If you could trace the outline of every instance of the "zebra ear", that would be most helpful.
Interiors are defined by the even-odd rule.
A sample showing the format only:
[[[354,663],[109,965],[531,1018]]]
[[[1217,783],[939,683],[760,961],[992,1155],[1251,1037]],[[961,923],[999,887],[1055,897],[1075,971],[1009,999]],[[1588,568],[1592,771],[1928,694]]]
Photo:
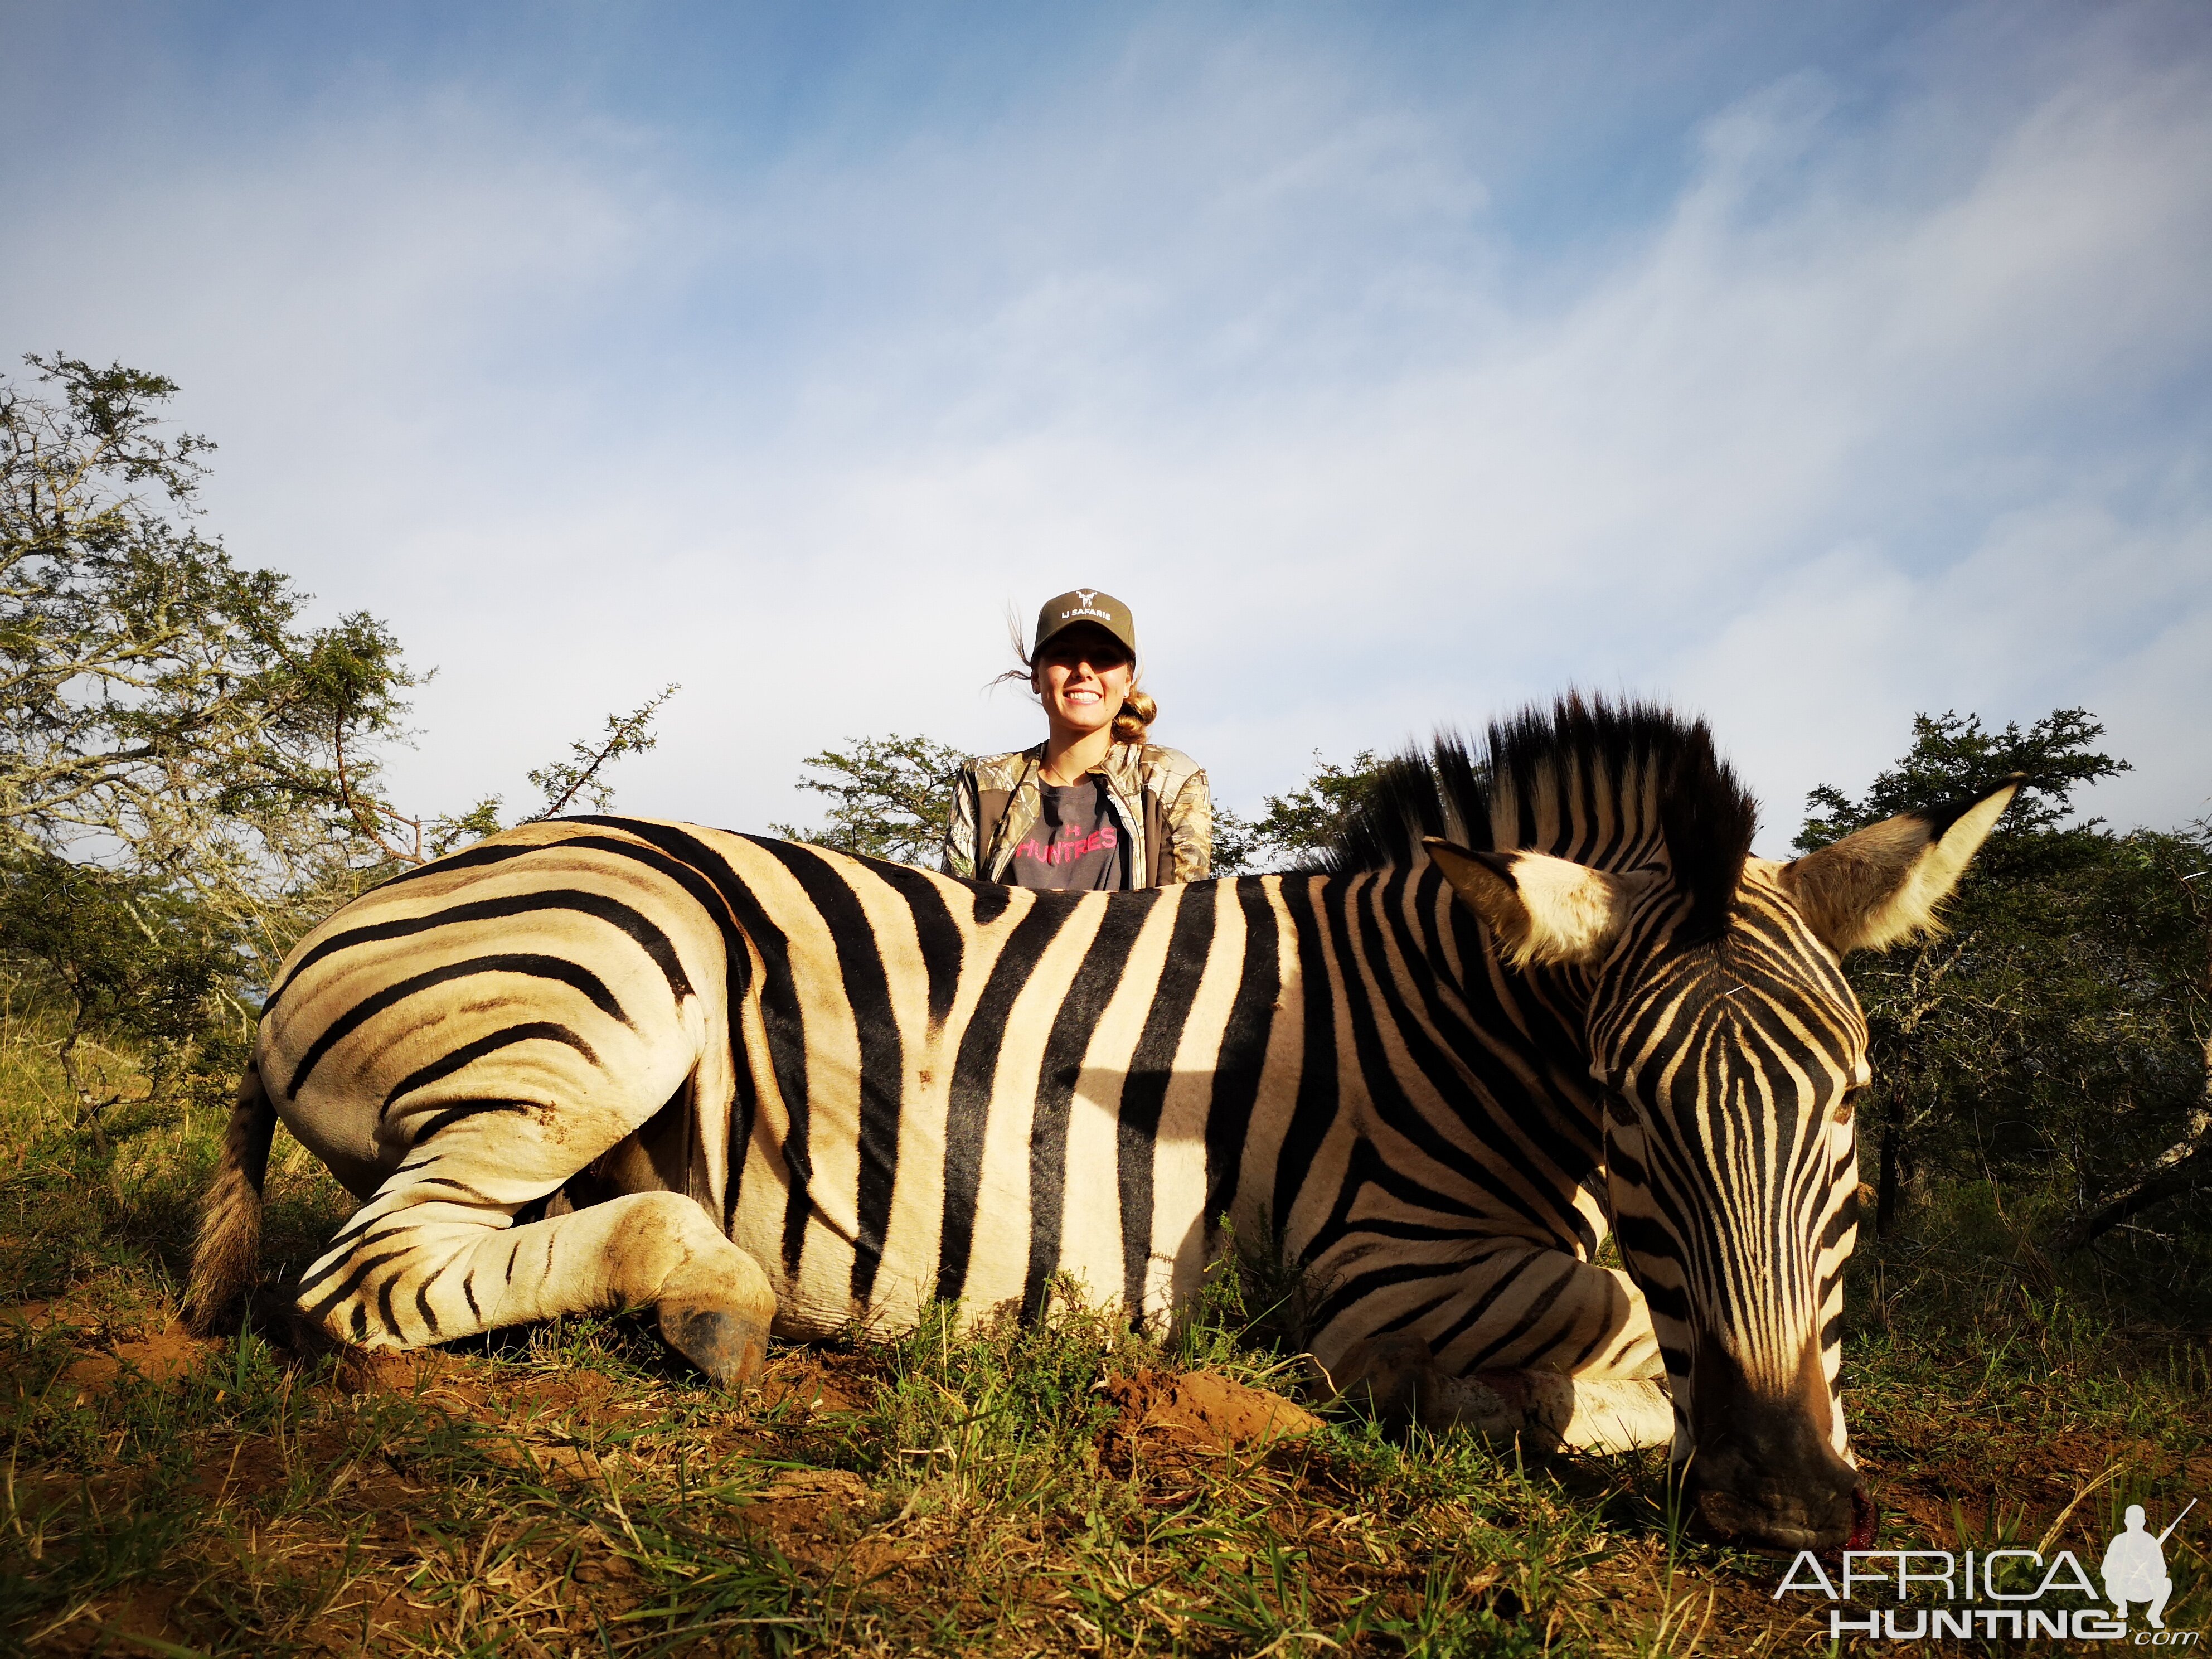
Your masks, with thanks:
[[[1989,793],[1900,815],[1865,828],[1781,867],[1779,879],[1814,933],[1839,956],[1858,950],[1878,949],[1940,928],[1936,913],[2027,778],[2016,773]]]
[[[1619,936],[1627,915],[1627,884],[1620,877],[1551,855],[1528,852],[1480,853],[1435,836],[1424,841],[1430,856],[1462,899],[1491,927],[1509,962],[1515,967],[1591,963],[1601,958]]]

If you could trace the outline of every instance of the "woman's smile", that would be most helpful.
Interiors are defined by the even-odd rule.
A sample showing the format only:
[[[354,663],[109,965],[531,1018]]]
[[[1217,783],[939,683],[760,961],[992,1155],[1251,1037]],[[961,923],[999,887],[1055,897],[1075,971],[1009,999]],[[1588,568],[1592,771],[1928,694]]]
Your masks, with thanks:
[[[1035,682],[1050,725],[1060,745],[1084,744],[1083,764],[1073,772],[1078,776],[1098,758],[1087,751],[1098,744],[1128,696],[1133,666],[1123,645],[1103,630],[1080,623],[1064,631],[1041,653],[1034,666]]]
[[[1025,651],[1018,632],[1012,642],[1021,665],[1000,678],[1024,680],[1042,705],[1048,729],[1045,741],[1028,750],[971,761],[958,774],[943,863],[946,873],[1043,890],[1109,890],[1152,887],[1204,878],[1209,865],[1211,809],[1204,774],[1181,752],[1153,744],[1148,736],[1158,704],[1137,685],[1136,635],[1127,605],[1101,590],[1083,588],[1055,596],[1040,609],[1032,643]]]

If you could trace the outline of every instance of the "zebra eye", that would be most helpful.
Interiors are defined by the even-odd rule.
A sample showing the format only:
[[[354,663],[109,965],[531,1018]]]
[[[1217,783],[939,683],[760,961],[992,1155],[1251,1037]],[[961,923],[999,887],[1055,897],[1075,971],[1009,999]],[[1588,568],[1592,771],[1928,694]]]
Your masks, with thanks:
[[[1845,1090],[1834,1112],[1834,1121],[1838,1124],[1847,1124],[1852,1121],[1862,1086],[1855,1085]]]

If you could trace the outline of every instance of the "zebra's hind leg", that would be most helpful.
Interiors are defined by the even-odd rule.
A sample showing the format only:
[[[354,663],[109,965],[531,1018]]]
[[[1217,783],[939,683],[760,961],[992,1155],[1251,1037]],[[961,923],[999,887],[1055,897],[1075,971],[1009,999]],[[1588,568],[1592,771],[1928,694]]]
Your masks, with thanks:
[[[340,1339],[372,1349],[406,1349],[564,1314],[653,1305],[664,1338],[717,1383],[732,1386],[750,1378],[763,1364],[776,1297],[760,1265],[722,1235],[696,1200],[671,1192],[639,1193],[520,1226],[511,1225],[514,1212],[538,1193],[504,1194],[480,1160],[445,1160],[433,1156],[395,1170],[302,1279],[297,1300],[301,1313]],[[440,1173],[471,1164],[471,1182]]]
[[[1338,1395],[1362,1401],[1385,1420],[1416,1422],[1432,1431],[1466,1426],[1492,1440],[1516,1440],[1540,1449],[1615,1452],[1671,1444],[1675,1433],[1671,1398],[1660,1377],[1576,1377],[1540,1370],[1491,1370],[1461,1376],[1439,1367],[1424,1340],[1403,1334],[1352,1346],[1329,1377]]]

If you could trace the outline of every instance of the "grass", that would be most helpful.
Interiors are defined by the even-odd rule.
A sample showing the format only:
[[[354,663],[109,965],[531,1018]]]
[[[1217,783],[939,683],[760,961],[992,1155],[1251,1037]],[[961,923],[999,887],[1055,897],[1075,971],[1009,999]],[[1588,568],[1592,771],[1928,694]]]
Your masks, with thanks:
[[[1142,1402],[1209,1376],[1229,1387],[1294,1392],[1284,1352],[1264,1339],[1281,1289],[1224,1273],[1197,1321],[1168,1341],[1139,1337],[1070,1302],[1039,1328],[999,1322],[963,1334],[941,1317],[893,1344],[777,1352],[763,1389],[734,1398],[678,1367],[639,1320],[572,1320],[370,1364],[300,1355],[257,1333],[201,1345],[172,1328],[196,1192],[215,1153],[218,1121],[114,1108],[103,1153],[76,1123],[35,1021],[0,1021],[0,1395],[8,1449],[0,1477],[0,1650],[46,1653],[1025,1653],[1259,1655],[1740,1655],[1827,1649],[1825,1601],[1771,1594],[1784,1563],[1691,1540],[1661,1456],[1526,1461],[1463,1434],[1395,1436],[1352,1416],[1278,1439],[1209,1445],[1138,1431]],[[1854,1436],[1886,1516],[1885,1546],[2072,1547],[2093,1571],[2127,1502],[2146,1502],[2156,1529],[2192,1494],[2208,1498],[2168,1546],[2174,1629],[2212,1626],[2212,1583],[2199,1541],[2212,1535],[2212,1374],[2202,1310],[2186,1285],[2130,1301],[2143,1274],[2086,1263],[2069,1277],[2021,1255],[1972,1192],[1863,1261],[1847,1352]],[[343,1194],[281,1135],[272,1167],[264,1260],[272,1275],[295,1276],[343,1217]]]

